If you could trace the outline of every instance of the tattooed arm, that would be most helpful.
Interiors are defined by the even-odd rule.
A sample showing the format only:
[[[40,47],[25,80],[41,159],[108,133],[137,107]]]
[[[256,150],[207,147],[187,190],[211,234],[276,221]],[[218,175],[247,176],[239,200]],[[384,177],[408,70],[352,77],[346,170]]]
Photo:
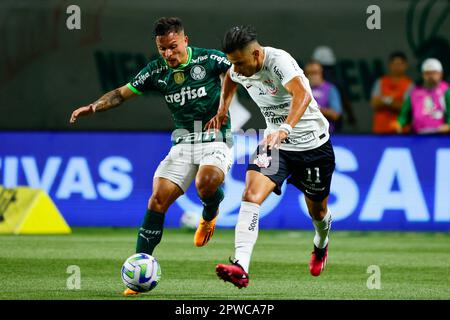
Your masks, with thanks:
[[[70,123],[74,123],[78,117],[92,114],[96,112],[102,112],[107,110],[118,106],[130,98],[137,95],[132,91],[125,85],[109,92],[105,94],[96,101],[86,106],[81,107],[76,109],[72,114],[70,119]]]

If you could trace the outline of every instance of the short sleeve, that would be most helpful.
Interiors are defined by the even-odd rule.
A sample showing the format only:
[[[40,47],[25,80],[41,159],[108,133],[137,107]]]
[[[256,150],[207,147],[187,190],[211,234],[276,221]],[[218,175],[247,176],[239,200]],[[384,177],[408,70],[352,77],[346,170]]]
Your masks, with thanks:
[[[329,100],[330,108],[331,108],[335,111],[340,114],[342,113],[342,107],[341,98],[339,92],[336,87],[336,86],[333,85],[330,90],[329,95]]]
[[[216,50],[210,50],[209,53],[209,57],[211,65],[213,72],[214,72],[218,75],[226,73],[227,71],[231,66],[231,64],[224,53],[220,51]]]
[[[141,95],[146,91],[154,89],[154,84],[153,86],[151,67],[149,63],[148,65],[141,70],[137,75],[133,77],[127,85],[128,88],[135,93],[139,95]]]
[[[271,69],[270,71],[273,73],[275,77],[279,79],[283,86],[295,77],[299,76],[303,76],[303,71],[299,66],[295,59],[286,52],[282,52],[284,53],[278,55],[270,67]]]
[[[381,96],[381,80],[379,79],[377,79],[373,86],[371,94],[371,97],[377,97]]]
[[[239,82],[238,74],[234,71],[234,67],[232,66],[230,69],[230,77],[232,81],[236,83],[241,84],[240,80]]]

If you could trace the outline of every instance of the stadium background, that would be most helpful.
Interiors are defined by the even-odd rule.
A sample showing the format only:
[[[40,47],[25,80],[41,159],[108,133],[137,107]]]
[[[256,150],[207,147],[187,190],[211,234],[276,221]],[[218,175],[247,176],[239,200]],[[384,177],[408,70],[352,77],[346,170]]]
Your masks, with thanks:
[[[82,30],[68,30],[66,24],[68,1],[7,1],[1,2],[0,25],[0,98],[2,115],[0,119],[0,184],[9,187],[24,185],[41,188],[49,193],[71,226],[137,226],[144,212],[147,199],[151,191],[151,176],[170,146],[169,135],[172,125],[170,113],[158,93],[151,93],[127,103],[119,109],[82,119],[75,126],[68,123],[70,113],[76,107],[91,102],[103,93],[123,84],[157,53],[151,34],[152,24],[157,17],[176,15],[182,17],[192,46],[220,48],[220,39],[225,30],[235,24],[248,23],[257,27],[261,44],[287,49],[303,66],[318,45],[327,45],[333,49],[337,58],[337,74],[345,86],[357,119],[356,127],[344,121],[343,132],[348,135],[336,135],[333,139],[337,148],[337,173],[333,182],[332,208],[336,216],[335,228],[366,230],[448,230],[450,226],[450,172],[446,164],[450,158],[450,137],[405,137],[357,135],[370,133],[372,114],[369,99],[373,81],[386,71],[387,55],[394,50],[403,50],[409,58],[411,78],[420,79],[418,67],[424,58],[434,56],[443,62],[447,77],[450,70],[448,32],[450,26],[447,1],[378,1],[381,11],[381,30],[370,30],[366,27],[367,9],[371,1],[340,1],[322,0],[319,5],[314,1],[259,1],[254,6],[235,0],[222,3],[207,1],[178,1],[168,8],[166,1],[75,1],[82,9]],[[297,193],[289,191],[281,198],[272,197],[266,207],[267,214],[261,221],[262,228],[309,228],[310,224]],[[243,187],[244,170],[242,166],[235,166],[227,184],[229,198],[218,225],[232,227],[238,210],[240,193]],[[182,212],[200,208],[192,187],[169,211],[167,225],[176,227]],[[241,124],[243,129],[264,127],[260,112],[241,89],[237,99],[252,116]]]
[[[282,197],[271,196],[263,210],[258,242],[253,252],[250,287],[239,291],[228,283],[219,282],[214,272],[215,264],[226,262],[234,248],[234,226],[244,182],[245,166],[235,164],[225,183],[226,195],[215,235],[208,246],[199,249],[192,245],[193,231],[179,229],[181,214],[186,211],[198,211],[200,203],[193,187],[168,210],[163,239],[154,254],[161,264],[163,278],[155,291],[135,297],[131,300],[188,299],[276,300],[281,299],[449,299],[450,179],[450,136],[376,136],[370,134],[372,114],[368,101],[373,80],[387,70],[387,56],[394,50],[404,50],[410,61],[409,75],[416,80],[420,79],[419,66],[424,57],[435,56],[443,62],[447,80],[450,68],[449,31],[449,0],[314,0],[211,1],[207,0],[126,0],[73,1],[63,0],[1,0],[0,5],[0,187],[30,186],[48,193],[73,231],[68,235],[12,235],[3,233],[11,220],[3,220],[4,194],[0,191],[0,300],[31,299],[120,299],[124,288],[119,275],[123,261],[134,252],[137,229],[144,215],[154,170],[170,148],[171,117],[162,97],[155,92],[130,101],[120,108],[80,120],[74,125],[69,125],[69,116],[75,108],[93,101],[103,93],[127,82],[157,52],[151,34],[153,21],[161,16],[181,16],[193,46],[219,48],[223,32],[234,24],[251,23],[259,31],[261,44],[286,49],[303,65],[318,45],[327,45],[333,49],[337,58],[337,75],[347,91],[357,120],[356,127],[344,119],[343,134],[333,135],[337,165],[333,180],[330,203],[334,219],[328,267],[320,277],[311,277],[308,268],[314,231],[303,207],[302,195],[287,185]],[[244,91],[239,90],[240,113],[233,121],[234,127],[259,128],[265,125],[259,111]],[[66,7],[75,3],[81,7],[81,30],[68,30]],[[367,7],[373,3],[381,7],[381,30],[367,30]],[[242,160],[257,142],[256,136],[247,137],[249,150],[244,148],[244,137],[237,135],[234,160]],[[37,230],[46,216],[44,210],[35,210],[34,222]],[[142,307],[153,315],[164,305],[157,301],[154,308]],[[72,267],[79,268],[79,289],[70,280],[77,279]],[[327,302],[328,309],[335,315],[336,308]],[[21,215],[12,204],[10,213]],[[36,306],[46,304],[35,304],[29,309],[36,314]],[[397,310],[412,310],[410,305]],[[40,208],[51,208],[48,202]]]

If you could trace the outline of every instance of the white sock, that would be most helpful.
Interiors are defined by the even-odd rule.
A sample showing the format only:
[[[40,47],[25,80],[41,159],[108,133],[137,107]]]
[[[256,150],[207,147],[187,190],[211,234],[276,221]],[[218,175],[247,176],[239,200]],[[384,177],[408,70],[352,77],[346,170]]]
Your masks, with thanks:
[[[330,210],[328,209],[327,213],[323,219],[324,220],[314,220],[313,218],[313,223],[315,228],[315,232],[314,243],[316,247],[321,249],[326,247],[328,243],[329,237],[328,237],[331,226],[331,224],[332,220]]]
[[[235,230],[235,257],[238,262],[244,269],[248,273],[252,251],[258,237],[259,219],[260,205],[254,203],[242,201]]]

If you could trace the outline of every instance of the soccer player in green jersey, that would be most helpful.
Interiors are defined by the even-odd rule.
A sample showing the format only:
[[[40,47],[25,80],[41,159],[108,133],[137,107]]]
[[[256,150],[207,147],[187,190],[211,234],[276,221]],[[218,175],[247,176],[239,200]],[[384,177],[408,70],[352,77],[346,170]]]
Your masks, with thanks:
[[[172,147],[168,155],[159,165],[154,175],[153,190],[143,222],[138,234],[136,252],[151,254],[161,239],[165,214],[171,204],[187,190],[194,177],[197,190],[204,207],[201,220],[194,237],[194,244],[199,247],[206,245],[212,236],[215,228],[219,205],[225,196],[221,187],[232,163],[230,124],[229,118],[219,132],[203,132],[204,125],[217,113],[220,98],[221,78],[227,71],[231,65],[224,54],[219,51],[188,46],[188,38],[185,34],[181,20],[175,17],[158,19],[154,26],[154,35],[160,57],[150,62],[128,83],[104,95],[96,101],[73,111],[69,122],[74,123],[79,117],[105,111],[118,106],[130,98],[141,95],[146,91],[153,90],[161,92],[170,110],[176,128],[172,135]],[[126,295],[137,294],[128,288],[124,293]]]

